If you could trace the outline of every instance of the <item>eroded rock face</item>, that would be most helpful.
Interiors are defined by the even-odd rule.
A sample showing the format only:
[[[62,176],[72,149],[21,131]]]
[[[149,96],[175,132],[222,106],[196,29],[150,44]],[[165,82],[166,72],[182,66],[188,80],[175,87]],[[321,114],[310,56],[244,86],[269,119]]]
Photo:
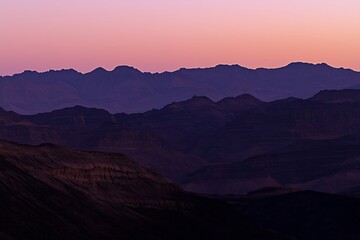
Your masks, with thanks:
[[[109,153],[89,152],[65,148],[49,144],[34,147],[23,145],[18,145],[5,142],[0,142],[0,156],[25,171],[30,173],[39,179],[57,188],[62,188],[62,184],[68,185],[85,192],[90,197],[103,201],[124,202],[129,202],[136,199],[137,204],[142,199],[147,202],[171,195],[175,193],[181,194],[181,190],[167,179],[129,160],[126,155],[122,154]]]
[[[0,141],[0,237],[17,240],[26,239],[92,239],[170,239],[233,239],[233,235],[242,238],[279,239],[288,239],[280,235],[270,232],[259,227],[235,211],[225,203],[202,198],[187,194],[167,179],[131,161],[123,154],[89,152],[71,149],[50,144],[46,144],[39,146],[30,146]]]

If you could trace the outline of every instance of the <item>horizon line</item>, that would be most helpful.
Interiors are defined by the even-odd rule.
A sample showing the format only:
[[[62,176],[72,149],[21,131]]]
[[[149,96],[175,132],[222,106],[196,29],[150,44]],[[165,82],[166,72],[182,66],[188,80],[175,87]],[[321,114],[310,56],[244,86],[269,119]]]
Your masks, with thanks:
[[[97,70],[97,69],[101,69],[107,72],[112,72],[119,68],[131,68],[140,72],[144,74],[156,74],[173,73],[182,70],[195,70],[208,69],[215,68],[221,66],[225,66],[234,67],[234,66],[254,71],[262,69],[271,70],[275,69],[279,69],[287,67],[293,64],[300,64],[317,66],[320,65],[325,65],[331,68],[338,69],[351,70],[351,71],[360,73],[360,70],[356,70],[351,68],[341,67],[335,67],[325,62],[308,62],[298,61],[294,61],[284,65],[277,67],[262,67],[252,68],[248,67],[235,63],[224,64],[220,63],[218,64],[205,67],[181,67],[175,70],[169,71],[167,70],[159,72],[157,71],[153,72],[149,71],[143,71],[136,67],[129,65],[121,65],[115,66],[111,71],[101,66],[97,67],[90,71],[85,72],[79,71],[73,68],[51,69],[43,71],[38,71],[34,70],[26,69],[21,72],[18,72],[11,75],[0,75],[0,77],[11,77],[28,72],[31,72],[41,74],[48,73],[54,71],[54,72],[69,71],[74,71],[83,75],[91,73]]]

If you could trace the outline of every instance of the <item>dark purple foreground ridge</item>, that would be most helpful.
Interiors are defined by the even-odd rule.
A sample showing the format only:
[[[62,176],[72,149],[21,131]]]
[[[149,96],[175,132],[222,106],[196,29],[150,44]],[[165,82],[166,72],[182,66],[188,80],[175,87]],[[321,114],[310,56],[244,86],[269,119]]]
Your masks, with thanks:
[[[294,63],[279,69],[248,69],[237,66],[220,65],[210,69],[186,69],[158,74],[143,73],[130,67],[119,67],[110,72],[100,68],[84,75],[73,70],[52,71],[44,73],[28,72],[0,79],[0,164],[0,239],[20,240],[25,239],[360,239],[360,91],[356,86],[360,84],[360,73],[345,69],[337,69],[324,64]]]

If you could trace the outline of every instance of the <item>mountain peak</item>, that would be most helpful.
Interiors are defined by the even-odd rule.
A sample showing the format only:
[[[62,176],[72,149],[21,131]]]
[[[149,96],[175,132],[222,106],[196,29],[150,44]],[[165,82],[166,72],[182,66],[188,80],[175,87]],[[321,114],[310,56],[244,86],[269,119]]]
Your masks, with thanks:
[[[216,68],[230,68],[234,67],[238,68],[242,68],[240,65],[236,64],[219,64],[214,67]]]
[[[360,102],[360,90],[356,89],[346,89],[342,90],[323,90],[318,93],[309,99],[312,100],[327,103],[331,103],[352,102]]]
[[[206,96],[200,96],[194,95],[192,98],[186,101],[185,102],[192,105],[205,105],[214,104],[215,102],[213,100]]]
[[[89,72],[90,74],[93,73],[107,73],[108,71],[102,67],[99,67],[93,70],[94,71]]]
[[[315,63],[299,62],[293,62],[289,64],[282,68],[302,68],[315,67],[328,68],[326,69],[330,68],[334,68],[332,66],[328,65],[329,64],[322,62],[324,63]]]
[[[15,74],[12,76],[8,76],[9,78],[13,77],[18,78],[16,77],[31,79],[40,78],[45,79],[43,78],[60,79],[65,76],[76,76],[81,75],[81,73],[73,69],[62,69],[60,70],[51,70],[43,72],[41,72],[30,70],[25,70],[21,73]]]
[[[113,70],[113,72],[120,72],[118,71],[127,72],[140,72],[139,70],[131,66],[124,65],[120,65],[116,67]]]
[[[208,101],[213,102],[210,98],[206,96],[201,96],[195,95],[189,100],[196,101]]]
[[[187,100],[178,102],[174,102],[164,107],[164,109],[191,109],[195,108],[196,109],[206,106],[215,104],[216,103],[209,98],[205,96],[198,96],[194,95],[193,97]]]
[[[109,112],[103,109],[92,107],[87,107],[79,105],[76,105],[72,107],[69,107],[61,109],[55,110],[49,113],[64,112],[86,112],[98,112],[110,114]]]
[[[327,67],[331,67],[331,66],[324,62],[323,63],[315,64],[318,65]]]
[[[128,66],[124,65],[122,66],[118,66],[114,68],[111,72],[112,75],[117,77],[126,78],[131,78],[135,76],[135,77],[140,75],[142,72],[135,68],[131,66]]]
[[[223,70],[231,70],[229,69],[233,70],[235,69],[238,70],[249,70],[248,68],[241,66],[237,64],[219,64],[215,66],[214,69]]]
[[[50,70],[42,73],[57,73],[66,72],[75,73],[79,73],[79,72],[72,68],[67,69],[54,70]]]
[[[228,97],[221,100],[216,103],[220,108],[235,112],[238,111],[252,108],[258,106],[263,103],[262,101],[253,96],[249,94],[243,94],[236,97]]]

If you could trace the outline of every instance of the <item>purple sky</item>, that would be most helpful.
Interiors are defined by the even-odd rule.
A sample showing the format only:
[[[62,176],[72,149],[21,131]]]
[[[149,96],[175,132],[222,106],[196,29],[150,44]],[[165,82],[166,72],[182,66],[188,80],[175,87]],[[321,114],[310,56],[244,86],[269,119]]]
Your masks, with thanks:
[[[42,71],[50,69],[73,68],[85,72],[100,66],[111,69],[118,65],[131,65],[145,71],[159,71],[172,70],[182,67],[202,67],[215,65],[221,63],[235,63],[252,68],[281,66],[293,61],[326,62],[334,66],[341,66],[360,70],[360,0],[327,1],[257,0],[223,0],[219,1],[187,0],[178,1],[164,0],[99,1],[91,0],[65,0],[61,1],[39,0],[0,0],[0,75],[12,74],[27,69]]]

